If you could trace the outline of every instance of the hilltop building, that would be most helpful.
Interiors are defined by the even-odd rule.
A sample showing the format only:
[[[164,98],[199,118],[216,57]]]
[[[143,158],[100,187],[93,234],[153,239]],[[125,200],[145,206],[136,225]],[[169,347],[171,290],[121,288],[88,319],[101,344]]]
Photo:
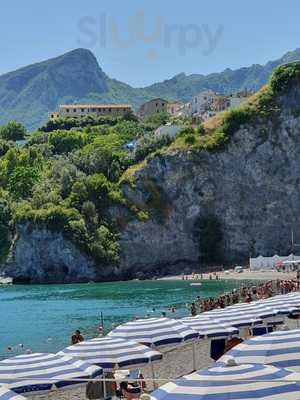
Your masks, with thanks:
[[[244,92],[228,95],[219,95],[211,91],[205,91],[207,92],[202,92],[197,96],[193,98],[192,103],[192,118],[193,124],[198,124],[211,118],[220,112],[233,108],[237,107],[248,99],[250,93]]]
[[[128,113],[133,111],[131,105],[125,104],[74,104],[70,105],[59,105],[59,111],[50,113],[50,119],[55,120],[53,119],[72,117],[72,118],[81,117],[89,115],[94,116],[112,116],[116,117],[119,116],[123,116]]]
[[[218,96],[212,101],[210,105],[209,110],[215,112],[220,112],[225,110],[230,107],[230,99],[226,96]]]
[[[200,92],[199,94],[194,97],[193,98],[191,103],[192,105],[192,114],[197,114],[206,111],[209,107],[209,106],[217,96],[217,94],[211,90],[207,90],[207,91]]]
[[[167,110],[168,102],[165,100],[161,98],[155,98],[141,105],[141,106],[138,113],[141,119],[142,118],[143,119],[148,117],[154,114],[163,112],[167,112]]]
[[[241,104],[243,103],[248,99],[249,95],[247,96],[248,95],[235,94],[237,95],[233,95],[229,96],[229,99],[230,103],[229,108],[232,108],[237,107]]]
[[[183,105],[182,103],[178,102],[171,102],[167,103],[167,112],[172,115],[178,115],[179,111],[182,109]]]

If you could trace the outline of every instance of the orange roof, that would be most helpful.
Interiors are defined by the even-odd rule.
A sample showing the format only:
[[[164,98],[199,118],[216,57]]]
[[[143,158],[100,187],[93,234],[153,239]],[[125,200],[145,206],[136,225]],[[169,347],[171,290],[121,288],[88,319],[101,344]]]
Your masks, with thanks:
[[[99,108],[131,108],[131,105],[125,104],[72,104],[70,105],[60,105],[59,108]]]

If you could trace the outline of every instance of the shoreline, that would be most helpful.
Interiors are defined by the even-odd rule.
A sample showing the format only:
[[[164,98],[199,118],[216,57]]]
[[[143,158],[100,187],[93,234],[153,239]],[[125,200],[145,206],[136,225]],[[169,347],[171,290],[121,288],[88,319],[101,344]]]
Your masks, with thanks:
[[[188,277],[187,281],[195,281],[200,282],[203,280],[216,280],[214,274],[216,273],[218,277],[218,280],[239,280],[262,281],[267,281],[279,279],[284,280],[289,280],[295,278],[296,272],[290,272],[266,271],[250,271],[250,269],[246,269],[240,273],[235,272],[231,270],[227,272],[221,271],[217,272],[205,273],[202,274],[202,279],[200,279],[201,273],[197,273],[193,276],[192,274],[186,274],[185,277]],[[182,275],[173,275],[159,278],[156,280],[172,280],[176,281],[178,280],[182,280]],[[198,275],[199,279],[195,279]],[[209,277],[212,276],[212,279]]]
[[[245,269],[240,273],[234,272],[234,270],[221,271],[205,272],[206,273],[197,272],[194,274],[184,274],[188,279],[183,280],[200,282],[203,281],[217,280],[215,274],[218,276],[218,280],[239,280],[262,281],[266,281],[279,279],[284,280],[289,280],[295,278],[296,272],[280,272],[271,270],[259,271],[250,271],[250,269]],[[177,281],[182,280],[182,274],[175,275],[168,275],[155,278],[155,277],[147,279],[136,279],[138,278],[117,281],[117,280],[100,281],[78,282],[55,283],[51,282],[47,283],[26,283],[0,282],[0,287],[15,286],[23,286],[46,285],[72,285],[76,284],[80,285],[117,283],[118,282],[123,282],[169,281]],[[209,279],[211,275],[212,279]]]

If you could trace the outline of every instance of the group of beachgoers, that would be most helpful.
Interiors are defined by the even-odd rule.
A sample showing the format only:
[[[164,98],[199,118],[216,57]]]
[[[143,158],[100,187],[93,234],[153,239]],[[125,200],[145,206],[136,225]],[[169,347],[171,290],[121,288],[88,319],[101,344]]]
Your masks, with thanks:
[[[193,317],[202,312],[211,311],[217,309],[221,309],[239,303],[249,303],[253,301],[270,298],[276,294],[286,294],[299,289],[300,281],[300,273],[297,273],[297,279],[293,280],[285,280],[277,279],[275,286],[272,281],[259,284],[255,286],[242,286],[238,289],[234,289],[230,292],[221,295],[217,297],[202,298],[199,295],[190,306],[190,313]]]
[[[228,306],[243,302],[248,303],[257,300],[269,298],[277,294],[286,294],[294,291],[299,290],[300,280],[300,273],[297,274],[296,280],[285,280],[279,279],[276,281],[270,281],[258,284],[255,286],[245,286],[245,285],[217,297],[201,298],[199,295],[192,304],[188,306],[191,315],[195,316],[203,312],[218,309],[222,309]],[[146,387],[145,380],[139,369],[134,369],[125,376],[112,373],[106,376],[107,380],[104,384],[100,383],[89,382],[86,389],[86,397],[89,399],[102,397],[105,391],[108,400],[115,396],[129,400],[138,398],[142,399],[145,393]],[[222,354],[244,340],[238,337],[232,338],[224,345],[224,349],[218,348],[216,350],[222,353]],[[71,341],[72,345],[82,342],[84,339],[80,331],[77,329],[71,337]],[[177,309],[173,306],[169,306],[168,312],[175,313]],[[99,328],[99,336],[103,336],[103,330]],[[164,310],[160,316],[166,317],[166,313]],[[219,358],[220,353],[216,358],[211,355],[213,359]],[[154,307],[151,312],[157,312]]]

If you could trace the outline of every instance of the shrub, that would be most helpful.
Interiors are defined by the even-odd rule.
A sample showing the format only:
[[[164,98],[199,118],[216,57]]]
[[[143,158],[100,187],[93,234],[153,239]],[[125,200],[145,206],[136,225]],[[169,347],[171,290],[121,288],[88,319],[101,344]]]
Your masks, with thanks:
[[[14,199],[26,199],[31,195],[34,184],[38,181],[38,173],[36,169],[31,167],[25,167],[19,166],[21,167],[16,167],[10,175],[8,181],[8,189]]]
[[[147,157],[150,154],[160,149],[165,146],[170,145],[174,140],[174,138],[173,138],[168,135],[164,134],[165,135],[153,136],[146,136],[142,139],[139,142],[134,154],[134,158],[135,162],[137,162],[141,161]]]
[[[191,144],[191,145],[195,143],[196,141],[196,139],[194,135],[188,135],[184,137],[184,140],[186,144]]]
[[[82,148],[87,142],[87,135],[80,132],[74,131],[56,131],[49,134],[49,144],[53,146],[54,152],[57,154],[65,154],[78,149]]]
[[[25,139],[26,131],[23,125],[15,121],[11,121],[5,125],[0,127],[0,138],[7,140],[18,141],[16,140],[21,140]]]
[[[270,80],[270,88],[274,93],[275,94],[279,94],[284,92],[289,88],[291,84],[294,79],[299,79],[300,75],[300,62],[298,61],[285,65],[282,65],[276,68],[272,75],[271,79]]]
[[[90,249],[93,256],[97,261],[106,264],[116,264],[119,259],[119,245],[117,240],[117,236],[110,231],[106,226],[102,225],[98,228],[96,236],[95,241],[91,244]]]

